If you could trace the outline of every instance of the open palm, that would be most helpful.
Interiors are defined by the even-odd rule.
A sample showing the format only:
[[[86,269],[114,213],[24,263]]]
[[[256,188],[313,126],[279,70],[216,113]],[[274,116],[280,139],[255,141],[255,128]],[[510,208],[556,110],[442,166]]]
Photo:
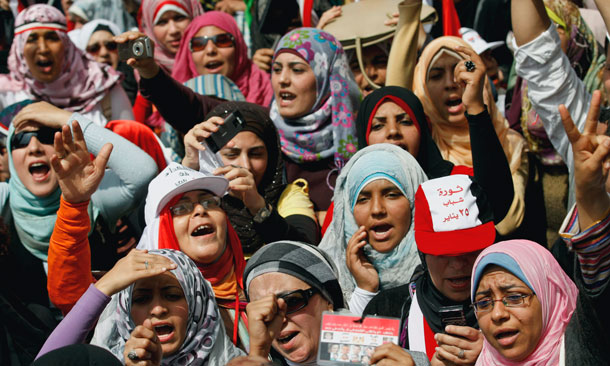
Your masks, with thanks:
[[[69,126],[63,126],[61,133],[56,133],[54,140],[55,155],[51,159],[51,165],[57,176],[59,181],[59,185],[63,196],[66,201],[72,203],[78,203],[88,201],[97,189],[104,175],[105,168],[112,150],[112,144],[108,143],[104,145],[95,159],[91,160],[90,155],[87,149],[83,133],[77,121],[72,122],[72,133]]]

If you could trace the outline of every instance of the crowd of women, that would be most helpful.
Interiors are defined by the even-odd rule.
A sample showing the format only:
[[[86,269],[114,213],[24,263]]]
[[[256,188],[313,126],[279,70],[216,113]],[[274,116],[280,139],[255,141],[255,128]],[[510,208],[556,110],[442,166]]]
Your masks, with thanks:
[[[322,361],[321,323],[324,312],[400,318],[397,341],[373,347],[344,364],[413,365],[605,365],[610,359],[610,267],[610,131],[610,3],[604,0],[214,0],[0,0],[0,70],[0,172],[0,365],[312,365]],[[235,115],[243,123],[216,151],[211,141],[229,129]],[[133,42],[151,42],[144,58],[130,53]],[[460,313],[459,321],[447,323],[444,312]]]

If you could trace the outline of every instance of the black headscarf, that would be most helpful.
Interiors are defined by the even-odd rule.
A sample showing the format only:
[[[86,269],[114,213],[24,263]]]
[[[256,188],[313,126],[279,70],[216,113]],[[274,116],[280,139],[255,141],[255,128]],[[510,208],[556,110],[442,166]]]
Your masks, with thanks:
[[[248,131],[253,133],[265,143],[268,159],[266,171],[258,187],[258,191],[268,204],[276,207],[280,196],[285,187],[284,170],[284,165],[281,155],[279,138],[276,128],[271,120],[267,109],[256,104],[245,102],[227,102],[218,105],[210,111],[206,118],[217,116],[224,118],[234,111],[239,109],[246,122],[243,131]],[[227,194],[222,200],[222,207],[225,211],[241,242],[244,254],[252,254],[264,244],[262,237],[254,230],[252,216],[241,200]]]
[[[386,101],[392,101],[401,107],[410,116],[420,133],[420,144],[416,159],[426,174],[431,179],[436,178],[450,174],[453,168],[453,164],[443,159],[441,154],[430,133],[427,119],[422,104],[416,95],[407,89],[395,86],[388,86],[376,90],[366,97],[362,102],[360,106],[356,122],[358,141],[358,145],[360,149],[368,146],[367,139],[371,122],[378,108]]]
[[[444,306],[450,306],[461,305],[463,309],[466,321],[466,325],[474,328],[478,328],[478,323],[473,308],[471,307],[470,298],[460,303],[454,301],[449,299],[440,292],[433,284],[427,269],[416,281],[416,292],[418,300],[418,304],[426,321],[434,333],[444,333],[439,310]]]

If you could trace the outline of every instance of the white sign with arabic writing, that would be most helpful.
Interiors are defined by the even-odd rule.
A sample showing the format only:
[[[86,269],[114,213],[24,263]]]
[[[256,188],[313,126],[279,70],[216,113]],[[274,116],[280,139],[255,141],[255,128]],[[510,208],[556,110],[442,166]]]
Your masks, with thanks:
[[[481,221],[478,219],[479,211],[476,202],[476,197],[470,192],[471,178],[465,175],[454,175],[443,178],[431,180],[426,182],[421,185],[429,205],[433,226],[435,232],[442,232],[466,229],[481,225]]]

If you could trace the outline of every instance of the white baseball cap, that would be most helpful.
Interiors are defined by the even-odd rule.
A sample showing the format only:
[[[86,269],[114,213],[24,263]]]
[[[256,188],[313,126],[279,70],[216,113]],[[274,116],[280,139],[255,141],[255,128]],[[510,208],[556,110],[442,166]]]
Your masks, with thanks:
[[[476,30],[469,28],[463,27],[459,30],[463,40],[467,42],[475,51],[479,55],[488,50],[492,50],[504,44],[504,41],[497,41],[489,43],[482,39],[478,32]]]
[[[173,197],[179,194],[195,190],[206,190],[217,196],[221,197],[226,194],[229,183],[227,179],[222,176],[215,176],[208,172],[200,172],[189,168],[177,163],[172,162],[156,177],[150,182],[146,201],[145,214],[145,219],[147,223],[151,222],[155,217],[158,217],[161,211]]]

